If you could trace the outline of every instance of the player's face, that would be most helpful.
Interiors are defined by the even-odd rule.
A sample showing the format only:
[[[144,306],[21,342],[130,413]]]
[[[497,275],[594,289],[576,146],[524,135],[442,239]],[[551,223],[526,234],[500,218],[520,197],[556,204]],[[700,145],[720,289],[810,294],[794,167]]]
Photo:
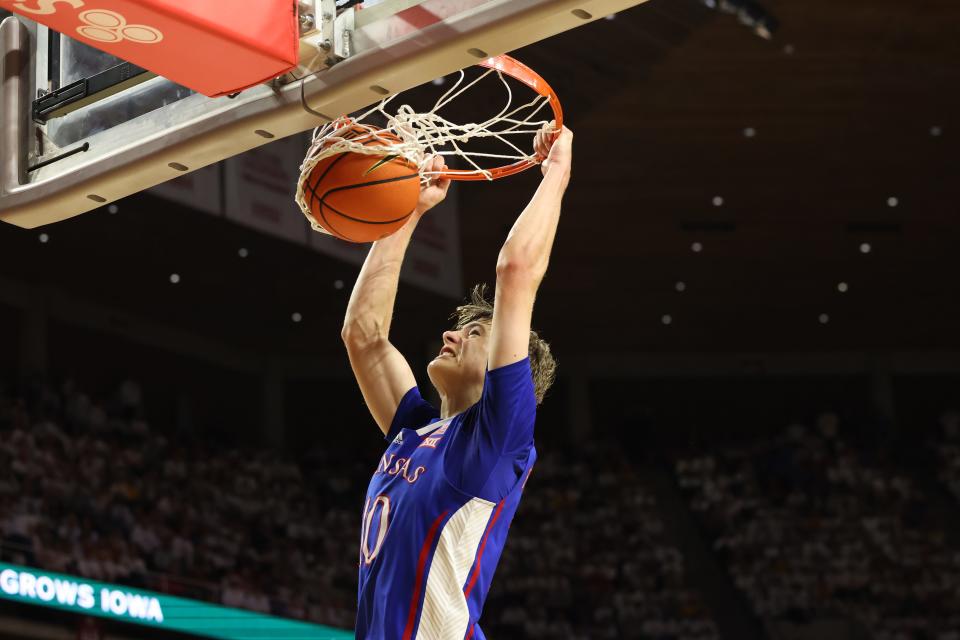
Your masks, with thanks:
[[[428,373],[436,385],[453,382],[457,384],[483,384],[487,363],[490,326],[488,322],[477,321],[469,323],[459,330],[446,331],[443,335],[443,345],[439,353],[428,366]]]

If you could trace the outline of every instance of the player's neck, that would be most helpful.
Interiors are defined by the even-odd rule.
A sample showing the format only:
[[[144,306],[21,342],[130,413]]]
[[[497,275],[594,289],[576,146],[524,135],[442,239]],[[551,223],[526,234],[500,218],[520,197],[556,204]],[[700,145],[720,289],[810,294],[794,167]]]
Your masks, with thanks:
[[[447,394],[442,391],[438,390],[441,399],[440,414],[441,419],[445,419],[463,412],[480,400],[482,392],[482,386],[476,389],[469,389],[454,393]]]

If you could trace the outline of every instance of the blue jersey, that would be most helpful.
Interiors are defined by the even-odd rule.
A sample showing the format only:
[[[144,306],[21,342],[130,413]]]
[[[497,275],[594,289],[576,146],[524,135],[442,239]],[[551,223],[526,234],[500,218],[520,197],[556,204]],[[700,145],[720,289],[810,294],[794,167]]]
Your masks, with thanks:
[[[390,443],[369,483],[362,519],[356,639],[361,640],[483,640],[478,620],[523,490],[536,458],[533,438],[536,404],[529,359],[487,372],[480,401],[461,414],[440,421],[438,411],[423,399],[415,386],[404,395],[386,437]]]

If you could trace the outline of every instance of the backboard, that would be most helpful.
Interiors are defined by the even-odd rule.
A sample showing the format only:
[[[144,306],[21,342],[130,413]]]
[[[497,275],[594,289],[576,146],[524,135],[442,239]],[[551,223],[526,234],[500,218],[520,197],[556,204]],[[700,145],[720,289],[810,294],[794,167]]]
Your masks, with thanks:
[[[0,219],[29,229],[71,217],[276,139],[311,129],[337,116],[356,111],[382,99],[493,56],[513,50],[633,6],[644,0],[382,0],[339,9],[334,0],[307,0],[300,3],[300,66],[281,76],[233,95],[209,98],[20,16],[6,18],[0,26],[0,58],[4,67],[0,99]]]

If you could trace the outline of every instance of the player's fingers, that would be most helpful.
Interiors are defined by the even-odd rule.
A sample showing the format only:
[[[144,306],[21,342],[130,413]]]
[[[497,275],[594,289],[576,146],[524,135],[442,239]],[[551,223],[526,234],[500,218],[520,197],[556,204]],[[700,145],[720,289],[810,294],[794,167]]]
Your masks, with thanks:
[[[424,171],[428,174],[427,186],[431,186],[436,184],[437,180],[438,165],[436,156],[433,156],[427,164]]]
[[[548,156],[548,147],[544,133],[541,129],[536,135],[534,143],[535,154],[541,158]]]
[[[444,196],[445,196],[452,182],[450,178],[445,177],[441,174],[442,175],[438,175],[436,182],[436,186],[440,189]],[[442,171],[444,172],[448,170],[447,164],[442,164]]]

